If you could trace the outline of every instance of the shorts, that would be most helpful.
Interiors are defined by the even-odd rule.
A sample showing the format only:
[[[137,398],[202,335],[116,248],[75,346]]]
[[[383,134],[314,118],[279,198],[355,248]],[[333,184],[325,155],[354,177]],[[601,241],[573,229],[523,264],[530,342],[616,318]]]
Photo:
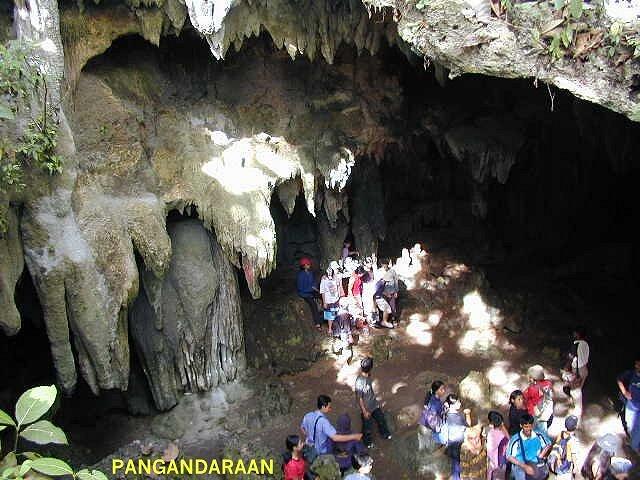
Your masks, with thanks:
[[[377,298],[376,297],[375,302],[377,306],[382,312],[390,314],[392,313],[392,310],[389,304],[386,299],[382,298]]]

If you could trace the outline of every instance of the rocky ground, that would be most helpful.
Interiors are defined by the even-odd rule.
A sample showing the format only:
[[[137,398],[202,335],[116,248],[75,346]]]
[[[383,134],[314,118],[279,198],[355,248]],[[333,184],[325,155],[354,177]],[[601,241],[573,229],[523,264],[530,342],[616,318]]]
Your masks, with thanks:
[[[373,330],[369,336],[360,335],[352,355],[333,355],[329,339],[318,334],[304,332],[270,363],[241,383],[224,386],[206,394],[186,396],[174,410],[152,418],[134,418],[116,414],[102,418],[90,430],[80,427],[72,432],[72,439],[89,449],[85,458],[97,459],[119,448],[115,456],[167,455],[167,447],[172,441],[185,456],[219,457],[223,451],[229,454],[276,455],[283,450],[285,435],[297,432],[302,416],[313,408],[318,394],[325,393],[333,398],[332,420],[344,411],[351,414],[354,428],[359,429],[360,424],[352,390],[360,358],[369,354],[375,358],[374,380],[393,432],[393,438],[390,442],[375,437],[374,470],[377,479],[419,478],[418,470],[425,472],[446,468],[445,459],[425,454],[425,437],[416,425],[427,385],[436,379],[445,380],[453,392],[461,389],[474,419],[484,420],[490,407],[506,412],[509,392],[526,386],[525,370],[534,363],[542,363],[551,379],[558,380],[560,361],[558,334],[534,334],[530,323],[517,313],[517,297],[508,300],[489,294],[489,284],[481,272],[462,263],[446,250],[431,253],[428,271],[424,260],[421,268],[401,263],[397,268],[407,290],[402,293],[400,325],[396,330]],[[580,444],[579,458],[583,457],[594,438],[606,432],[622,433],[620,422],[607,401],[607,391],[594,373],[586,388],[585,414],[578,436]],[[272,295],[284,295],[289,282],[277,281],[273,291],[265,291],[263,305],[271,305],[270,310],[259,307],[252,314],[261,318],[280,317],[284,314],[269,301]],[[560,382],[556,382],[556,417],[550,433],[557,433],[562,426],[568,407]],[[313,346],[321,353],[319,360],[312,364],[307,350]],[[287,337],[287,330],[281,327],[271,334]],[[293,313],[302,316],[307,310],[293,306]],[[288,373],[282,365],[299,362],[300,369],[293,364]],[[96,438],[95,431],[106,432],[104,437]],[[293,332],[307,327],[300,322]]]

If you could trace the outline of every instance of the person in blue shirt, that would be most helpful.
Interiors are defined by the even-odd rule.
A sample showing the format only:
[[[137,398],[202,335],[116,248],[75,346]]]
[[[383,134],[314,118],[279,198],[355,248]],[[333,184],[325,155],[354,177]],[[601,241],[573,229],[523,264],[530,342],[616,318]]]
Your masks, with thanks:
[[[617,383],[622,394],[626,400],[625,405],[625,422],[627,431],[631,439],[631,446],[635,452],[640,452],[640,354],[636,357],[634,369],[625,372],[618,376]]]
[[[527,475],[532,477],[536,477],[536,466],[545,458],[551,447],[547,439],[540,433],[534,431],[533,426],[535,419],[529,413],[521,416],[520,423],[521,430],[511,437],[507,447],[506,460],[512,464],[511,473],[512,480],[525,480]]]
[[[331,410],[331,398],[326,395],[320,395],[317,399],[317,410],[307,413],[303,418],[301,425],[301,429],[305,437],[305,443],[309,446],[314,446],[317,454],[322,455],[332,453],[333,449],[333,442],[347,442],[352,440],[359,441],[362,439],[362,433],[342,434],[338,434],[336,430],[326,416]],[[311,464],[313,459],[308,459]]]
[[[315,286],[315,280],[313,272],[311,270],[312,263],[310,259],[306,257],[304,257],[299,260],[300,269],[297,275],[296,282],[297,292],[300,297],[308,304],[312,314],[312,319],[317,329],[320,330],[322,319],[316,303],[315,299],[319,294],[317,289]]]

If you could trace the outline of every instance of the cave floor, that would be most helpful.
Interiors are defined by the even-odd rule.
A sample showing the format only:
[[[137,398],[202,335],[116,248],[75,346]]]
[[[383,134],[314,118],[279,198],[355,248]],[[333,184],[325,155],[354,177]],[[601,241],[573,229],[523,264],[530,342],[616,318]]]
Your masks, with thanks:
[[[333,423],[342,412],[351,414],[353,431],[360,431],[360,421],[352,390],[361,356],[391,357],[374,365],[373,375],[375,388],[389,417],[394,438],[390,441],[382,440],[374,432],[374,474],[377,479],[417,478],[394,460],[394,448],[404,448],[416,427],[427,387],[433,380],[442,379],[455,391],[457,383],[471,371],[483,372],[491,384],[493,408],[507,414],[509,392],[526,386],[525,372],[529,366],[538,363],[544,366],[549,378],[555,380],[556,404],[554,421],[549,433],[553,435],[560,431],[569,407],[559,379],[561,345],[568,344],[564,332],[542,331],[529,327],[519,334],[501,327],[511,326],[510,330],[523,327],[513,320],[514,311],[500,311],[483,297],[484,277],[462,263],[456,255],[444,250],[431,252],[430,274],[419,272],[406,283],[408,288],[400,297],[400,326],[393,330],[372,330],[368,337],[360,336],[351,361],[329,352],[329,338],[325,343],[327,354],[304,372],[281,377],[294,401],[288,415],[272,417],[259,429],[243,428],[236,435],[252,439],[253,444],[262,445],[275,452],[283,451],[285,435],[298,432],[302,416],[315,407],[316,396],[327,393],[333,400],[331,418]],[[75,443],[83,445],[93,458],[100,458],[120,448],[120,453],[135,454],[143,443],[149,438],[151,419],[113,414],[96,420],[91,426],[75,429]],[[577,435],[580,445],[579,460],[594,439],[607,432],[622,433],[622,426],[608,400],[616,372],[594,364],[585,388],[583,421]],[[183,454],[208,458],[219,457],[227,438],[222,430],[195,420],[178,443]],[[248,405],[239,400],[224,415],[228,418],[238,414]],[[486,419],[486,409],[472,411],[472,419]],[[99,439],[94,435],[98,431],[113,432]],[[390,337],[388,343],[375,338]],[[592,360],[599,356],[594,352]]]

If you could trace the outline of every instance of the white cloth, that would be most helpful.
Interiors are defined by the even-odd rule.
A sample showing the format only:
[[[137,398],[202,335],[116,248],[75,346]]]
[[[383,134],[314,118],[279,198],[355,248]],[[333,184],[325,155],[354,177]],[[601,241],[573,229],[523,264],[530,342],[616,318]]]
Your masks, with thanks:
[[[323,301],[327,304],[337,303],[340,297],[339,279],[335,277],[332,280],[325,276],[323,276],[320,285],[320,293],[323,297]]]
[[[573,342],[577,345],[577,357],[574,357],[572,361],[572,367],[574,370],[581,368],[586,367],[588,363],[590,350],[587,342],[583,340],[577,340]]]

